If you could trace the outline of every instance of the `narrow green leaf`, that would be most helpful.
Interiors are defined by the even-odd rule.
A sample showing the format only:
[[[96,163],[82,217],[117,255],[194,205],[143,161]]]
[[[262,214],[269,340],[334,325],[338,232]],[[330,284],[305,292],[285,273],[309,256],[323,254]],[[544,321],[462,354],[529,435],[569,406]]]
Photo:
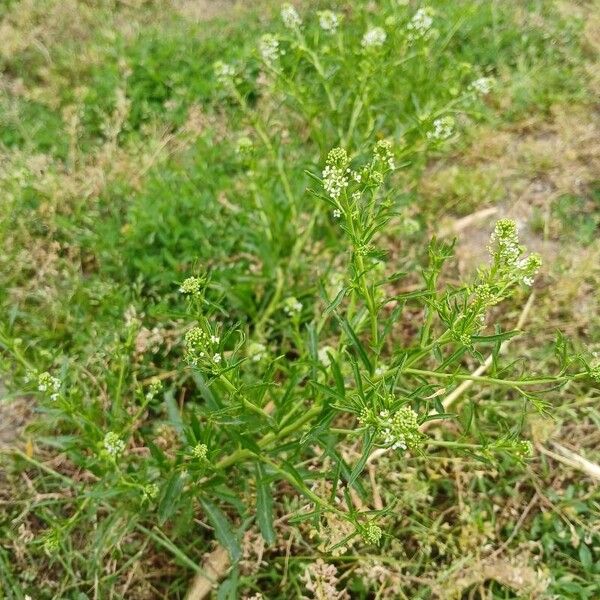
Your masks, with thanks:
[[[472,341],[478,343],[502,342],[521,334],[522,332],[518,330],[513,330],[490,335],[482,336],[472,336]]]
[[[260,464],[256,464],[256,476],[257,498],[256,503],[257,519],[261,533],[265,541],[268,545],[272,545],[276,540],[276,536],[273,524],[273,500],[270,482],[265,478],[264,467]]]
[[[591,571],[593,561],[591,551],[585,543],[581,543],[579,547],[579,557],[581,564],[585,571]]]
[[[359,460],[355,465],[348,481],[348,487],[351,487],[362,472],[369,456],[374,443],[374,437],[372,433],[368,431],[365,434],[363,438],[363,449],[362,454]]]
[[[200,501],[209,521],[214,528],[217,540],[226,548],[231,558],[232,562],[237,562],[241,557],[241,548],[233,530],[231,524],[226,516],[218,507],[208,500],[201,497]]]
[[[347,290],[346,288],[342,288],[338,293],[335,298],[326,308],[323,314],[325,316],[327,316],[333,312],[339,305],[342,301],[346,294]]]
[[[343,399],[345,396],[345,386],[344,379],[339,366],[336,360],[330,352],[328,354],[330,361],[330,366],[335,382],[336,386],[336,390],[339,396]]]
[[[341,317],[339,320],[341,326],[346,334],[350,339],[357,352],[360,359],[369,373],[373,372],[372,371],[372,366],[364,347],[357,336],[347,319]]]
[[[185,437],[184,426],[179,409],[175,400],[171,389],[164,394],[164,399],[170,423],[174,428],[179,436],[180,440],[185,441]]]
[[[172,516],[176,509],[181,496],[182,488],[183,490],[183,479],[178,471],[171,475],[164,488],[158,508],[159,522],[162,524]]]

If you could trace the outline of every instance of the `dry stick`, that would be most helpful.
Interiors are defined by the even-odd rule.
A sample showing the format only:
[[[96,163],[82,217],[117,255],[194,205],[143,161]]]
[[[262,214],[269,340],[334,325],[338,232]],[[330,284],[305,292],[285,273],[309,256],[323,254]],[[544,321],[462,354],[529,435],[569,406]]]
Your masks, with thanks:
[[[555,442],[549,442],[557,452],[552,452],[539,443],[536,444],[536,448],[542,453],[552,458],[557,461],[583,472],[592,478],[600,481],[600,465],[592,462],[587,459]]]
[[[477,222],[488,218],[498,212],[498,207],[490,207],[488,208],[482,209],[455,221],[449,226],[441,229],[439,233],[439,237],[447,237],[451,235],[455,235]]]
[[[207,557],[203,564],[203,572],[196,575],[190,588],[186,596],[186,600],[203,600],[211,592],[213,585],[221,579],[227,571],[230,565],[230,560],[227,550],[219,544]]]

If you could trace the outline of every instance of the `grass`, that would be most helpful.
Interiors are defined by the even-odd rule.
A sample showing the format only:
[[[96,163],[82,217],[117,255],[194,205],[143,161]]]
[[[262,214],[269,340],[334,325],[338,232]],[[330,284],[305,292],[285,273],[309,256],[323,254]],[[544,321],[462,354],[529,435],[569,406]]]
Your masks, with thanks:
[[[437,35],[419,46],[405,45],[406,24],[415,7],[339,2],[345,41],[336,43],[322,33],[311,15],[325,3],[302,4],[308,41],[319,48],[318,63],[291,44],[280,60],[287,79],[273,82],[255,47],[267,30],[284,34],[276,4],[232,9],[203,22],[181,4],[17,1],[1,5],[0,96],[0,304],[1,421],[0,518],[0,598],[182,598],[219,543],[235,565],[219,573],[215,598],[332,598],[375,598],[596,598],[599,593],[598,482],[560,457],[557,443],[598,463],[598,384],[561,369],[562,344],[555,344],[557,329],[567,335],[564,356],[587,360],[598,348],[599,218],[597,80],[590,76],[598,66],[594,2],[567,7],[562,2],[432,2]],[[527,331],[500,351],[493,341],[451,357],[434,339],[445,330],[423,297],[455,298],[485,258],[491,224],[488,209],[519,220],[523,243],[542,254],[546,263],[533,291],[521,290],[490,310],[497,330],[510,331],[523,316]],[[341,142],[362,165],[378,139],[391,139],[399,166],[380,189],[393,214],[381,209],[376,255],[359,249],[361,219],[337,222],[311,173],[320,173],[328,152]],[[356,387],[378,394],[376,365],[402,373],[391,389],[410,396],[421,414],[438,411],[424,452],[384,453],[367,463],[372,444],[360,426]],[[227,371],[193,370],[184,364],[185,335],[192,324],[210,328],[216,323]],[[426,262],[430,235],[458,235],[454,256],[440,272]],[[36,375],[46,370],[61,379],[63,399],[50,403],[37,391]],[[361,54],[360,37],[372,25],[384,26],[389,37],[378,54]],[[211,275],[201,302],[184,298],[178,288],[188,275]],[[437,115],[452,114],[457,133],[437,143],[427,136]],[[127,440],[126,456],[118,463],[105,453],[104,436],[110,429]],[[495,78],[493,92],[474,101],[464,90],[478,76]],[[235,65],[235,94],[214,75],[215,60]],[[471,382],[447,414],[438,402],[464,381]],[[517,438],[532,441],[534,455],[524,462],[515,454]],[[522,383],[558,372],[547,390]],[[264,352],[269,365],[240,368],[243,361]],[[471,375],[490,351],[495,358],[487,374]],[[444,262],[448,248],[433,245],[430,260]],[[368,538],[374,523],[384,531],[379,545]],[[348,291],[337,295],[350,260]],[[303,305],[299,315],[286,300],[293,296]],[[398,305],[379,307],[381,293]],[[206,447],[207,459],[189,453]],[[228,405],[228,393],[244,406]]]

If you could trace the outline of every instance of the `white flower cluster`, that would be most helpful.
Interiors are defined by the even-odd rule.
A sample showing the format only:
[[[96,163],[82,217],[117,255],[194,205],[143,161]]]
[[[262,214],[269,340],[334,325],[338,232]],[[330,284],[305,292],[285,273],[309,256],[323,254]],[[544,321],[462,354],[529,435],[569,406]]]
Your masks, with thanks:
[[[38,390],[47,394],[52,401],[56,401],[59,397],[61,385],[61,382],[58,378],[51,376],[48,372],[44,372],[39,375],[38,380]]]
[[[204,280],[201,278],[192,276],[184,280],[179,288],[179,292],[183,294],[188,294],[194,296],[200,294],[203,288]]]
[[[294,29],[300,27],[302,23],[301,19],[298,13],[294,7],[291,4],[287,3],[282,6],[281,11],[281,16],[284,26],[290,29]]]
[[[263,60],[266,64],[271,65],[277,61],[281,54],[281,52],[278,39],[273,34],[265,34],[261,36],[259,43],[259,51]]]
[[[229,85],[233,83],[233,79],[235,75],[235,70],[232,65],[225,63],[222,61],[216,61],[213,66],[215,76],[218,82],[222,85]]]
[[[496,224],[493,232],[490,238],[490,244],[488,248],[496,267],[515,278],[520,279],[524,284],[529,286],[533,285],[534,278],[542,264],[541,258],[539,254],[532,254],[526,257],[521,257],[524,251],[519,242],[517,223],[511,219],[501,219]]]
[[[496,224],[493,232],[490,238],[490,244],[488,248],[491,255],[500,266],[505,266],[510,267],[515,266],[522,252],[522,248],[519,243],[518,230],[516,222],[511,219],[500,219]]]
[[[361,43],[362,47],[366,49],[382,47],[385,42],[387,37],[385,30],[380,27],[372,27],[367,30],[363,36]]]
[[[334,355],[335,351],[331,346],[325,345],[318,350],[317,354],[319,362],[326,368],[330,366],[331,362],[329,354]]]
[[[284,303],[284,307],[283,309],[286,314],[290,317],[294,315],[300,314],[303,307],[302,303],[298,301],[294,296],[287,298]]]
[[[433,24],[432,11],[429,7],[422,7],[417,10],[408,24],[407,28],[409,32],[408,36],[410,40],[427,37],[430,33]]]
[[[394,157],[392,151],[392,144],[387,140],[380,140],[376,145],[374,150],[375,158],[387,166],[388,169],[393,170],[395,169],[395,162]]]
[[[489,94],[493,86],[494,80],[488,77],[482,77],[475,80],[470,84],[469,88],[474,92],[481,95],[485,95]]]
[[[346,151],[341,148],[334,148],[329,153],[327,158],[326,165],[322,173],[323,185],[325,190],[333,200],[338,200],[343,190],[347,188],[349,182],[348,175],[350,170],[347,168],[348,159]]]
[[[453,117],[449,115],[433,120],[433,129],[427,132],[427,138],[434,141],[440,141],[445,140],[452,136],[454,130],[455,122]]]
[[[194,327],[186,333],[184,340],[185,352],[185,358],[188,363],[193,366],[197,366],[200,359],[206,358],[210,347],[218,345],[220,341],[219,335],[211,334],[207,334],[201,327]],[[214,353],[211,359],[213,363],[218,364],[222,361],[222,355],[219,353]]]
[[[336,32],[339,26],[340,19],[338,15],[330,10],[327,10],[318,12],[319,22],[321,28],[325,31],[332,34]]]
[[[122,454],[125,448],[125,443],[120,438],[117,434],[111,431],[105,435],[103,444],[105,450],[108,455],[114,458]]]

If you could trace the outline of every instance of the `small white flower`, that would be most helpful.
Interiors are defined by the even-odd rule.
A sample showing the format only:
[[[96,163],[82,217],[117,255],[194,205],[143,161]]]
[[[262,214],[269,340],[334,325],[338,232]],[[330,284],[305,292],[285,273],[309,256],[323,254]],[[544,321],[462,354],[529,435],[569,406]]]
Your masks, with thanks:
[[[227,85],[232,83],[235,72],[234,67],[222,61],[216,61],[213,66],[216,79],[222,85]]]
[[[290,297],[285,300],[284,307],[284,311],[288,316],[292,316],[300,313],[303,307],[302,303],[298,301],[295,297]]]
[[[386,371],[388,369],[384,366],[386,365],[381,365],[377,367],[374,372],[375,376],[379,377],[383,375]]]
[[[331,362],[329,355],[334,353],[332,346],[324,346],[318,350],[317,355],[320,363],[326,368],[330,366]]]
[[[431,28],[433,24],[432,11],[429,7],[422,7],[416,11],[411,20],[407,26],[409,33],[409,39],[413,40],[419,37],[427,37],[430,33]]]
[[[52,401],[56,401],[60,395],[61,382],[58,378],[51,376],[48,372],[44,372],[39,375],[38,380],[38,391],[42,392],[47,393]]]
[[[322,173],[323,185],[325,190],[330,196],[334,200],[338,199],[341,193],[348,185],[348,179],[344,172],[344,171],[333,165],[326,165]]]
[[[491,91],[493,84],[493,79],[486,77],[482,77],[475,80],[471,83],[470,88],[473,92],[483,95],[487,95]]]
[[[431,140],[439,140],[437,141],[446,140],[453,135],[455,122],[453,118],[449,115],[433,120],[433,128],[427,134],[427,138]]]
[[[222,357],[221,354],[217,353],[216,352],[213,356],[213,359],[212,359],[214,363],[218,364],[222,361]]]
[[[221,339],[217,336],[213,334],[210,338],[211,343],[216,344],[218,344],[220,340]]]
[[[271,65],[278,59],[281,54],[278,40],[273,34],[265,34],[260,38],[259,45],[259,51],[263,60],[266,64]]]
[[[380,27],[372,27],[367,30],[363,36],[361,44],[364,48],[372,48],[381,47],[385,43],[387,35],[385,31]]]
[[[333,210],[332,215],[334,219],[338,219],[341,217],[341,213],[340,209],[337,209],[337,208]]]
[[[294,29],[299,27],[302,23],[301,19],[298,13],[294,7],[290,4],[284,4],[281,9],[281,16],[284,26],[290,29]]]
[[[337,14],[329,10],[328,10],[318,12],[320,27],[325,31],[331,33],[335,33],[339,25],[339,18]]]
[[[247,354],[253,362],[259,362],[265,357],[267,349],[264,345],[258,342],[253,342],[249,344],[247,350]]]

